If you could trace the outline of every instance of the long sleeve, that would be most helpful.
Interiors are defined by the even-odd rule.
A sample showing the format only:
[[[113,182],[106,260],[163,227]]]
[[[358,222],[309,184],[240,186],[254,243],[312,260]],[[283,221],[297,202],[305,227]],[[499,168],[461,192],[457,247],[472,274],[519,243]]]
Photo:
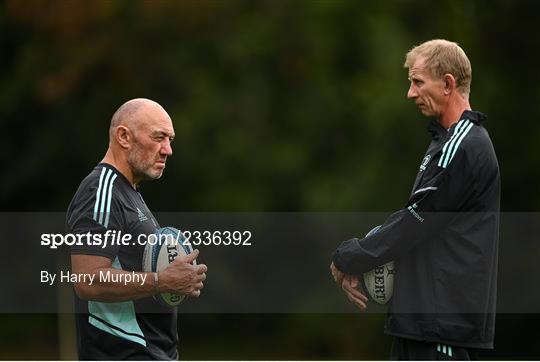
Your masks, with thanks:
[[[336,267],[344,273],[352,275],[359,275],[378,266],[395,259],[415,246],[436,236],[458,212],[463,211],[464,203],[474,194],[475,174],[472,163],[468,160],[466,150],[461,146],[453,156],[448,164],[441,163],[440,167],[436,160],[432,160],[435,175],[413,192],[405,207],[389,216],[377,233],[363,239],[353,238],[342,243],[335,251],[332,258]]]

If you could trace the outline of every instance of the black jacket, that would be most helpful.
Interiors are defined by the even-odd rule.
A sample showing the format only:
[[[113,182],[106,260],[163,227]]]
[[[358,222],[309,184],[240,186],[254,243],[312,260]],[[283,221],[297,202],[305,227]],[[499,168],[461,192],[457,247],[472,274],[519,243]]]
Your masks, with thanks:
[[[353,239],[343,242],[333,255],[333,262],[338,269],[350,275],[359,275],[391,260],[395,260],[394,294],[389,306],[385,330],[386,334],[417,340],[474,348],[493,348],[495,318],[500,199],[500,177],[497,159],[489,136],[482,123],[486,116],[478,112],[465,111],[458,122],[447,131],[436,121],[431,122],[428,129],[432,134],[433,139],[422,162],[410,197],[405,207],[390,216],[377,233],[363,239]]]

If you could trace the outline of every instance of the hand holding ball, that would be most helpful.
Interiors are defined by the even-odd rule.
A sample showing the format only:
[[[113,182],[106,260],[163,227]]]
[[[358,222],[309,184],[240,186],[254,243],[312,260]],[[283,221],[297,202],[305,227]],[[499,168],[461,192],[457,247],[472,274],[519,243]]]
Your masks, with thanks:
[[[144,250],[142,270],[148,272],[157,272],[160,276],[159,282],[160,290],[168,290],[153,297],[160,303],[170,307],[174,307],[180,304],[188,295],[197,297],[199,295],[206,277],[205,273],[207,269],[204,264],[198,265],[195,260],[198,255],[198,250],[194,251],[189,243],[186,243],[184,237],[180,231],[172,227],[165,227],[157,230],[155,239],[150,239]]]

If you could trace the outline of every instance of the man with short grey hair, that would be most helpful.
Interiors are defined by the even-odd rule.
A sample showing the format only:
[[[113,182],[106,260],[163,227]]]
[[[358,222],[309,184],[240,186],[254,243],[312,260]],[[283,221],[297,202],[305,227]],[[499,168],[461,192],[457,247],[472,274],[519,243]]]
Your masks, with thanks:
[[[410,50],[406,57],[405,66],[408,70],[410,85],[407,95],[417,106],[423,115],[433,118],[427,127],[433,138],[423,158],[409,199],[404,208],[389,216],[378,232],[364,238],[345,241],[334,252],[331,270],[335,279],[350,300],[362,310],[366,308],[367,299],[357,288],[359,275],[391,260],[395,261],[395,275],[393,296],[390,302],[384,332],[394,337],[390,358],[400,360],[468,360],[475,349],[493,348],[495,321],[500,200],[500,176],[498,162],[489,135],[483,125],[486,115],[470,109],[469,98],[471,79],[471,65],[465,53],[456,43],[436,38]]]

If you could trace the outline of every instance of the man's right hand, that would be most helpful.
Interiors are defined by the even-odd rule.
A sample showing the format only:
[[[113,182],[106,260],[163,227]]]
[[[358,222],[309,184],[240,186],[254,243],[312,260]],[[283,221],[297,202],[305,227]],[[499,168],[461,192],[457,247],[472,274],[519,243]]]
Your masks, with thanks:
[[[354,304],[363,312],[367,307],[366,302],[367,304],[368,298],[357,289],[359,282],[358,278],[354,276],[345,275],[342,281],[341,285],[343,290],[350,301]]]
[[[188,255],[179,256],[166,268],[162,271],[158,273],[158,286],[157,288],[160,293],[167,292],[187,295],[193,297],[199,297],[202,288],[204,287],[203,282],[206,278],[207,265],[203,264],[193,265],[192,262],[199,256],[199,250],[196,249]]]

